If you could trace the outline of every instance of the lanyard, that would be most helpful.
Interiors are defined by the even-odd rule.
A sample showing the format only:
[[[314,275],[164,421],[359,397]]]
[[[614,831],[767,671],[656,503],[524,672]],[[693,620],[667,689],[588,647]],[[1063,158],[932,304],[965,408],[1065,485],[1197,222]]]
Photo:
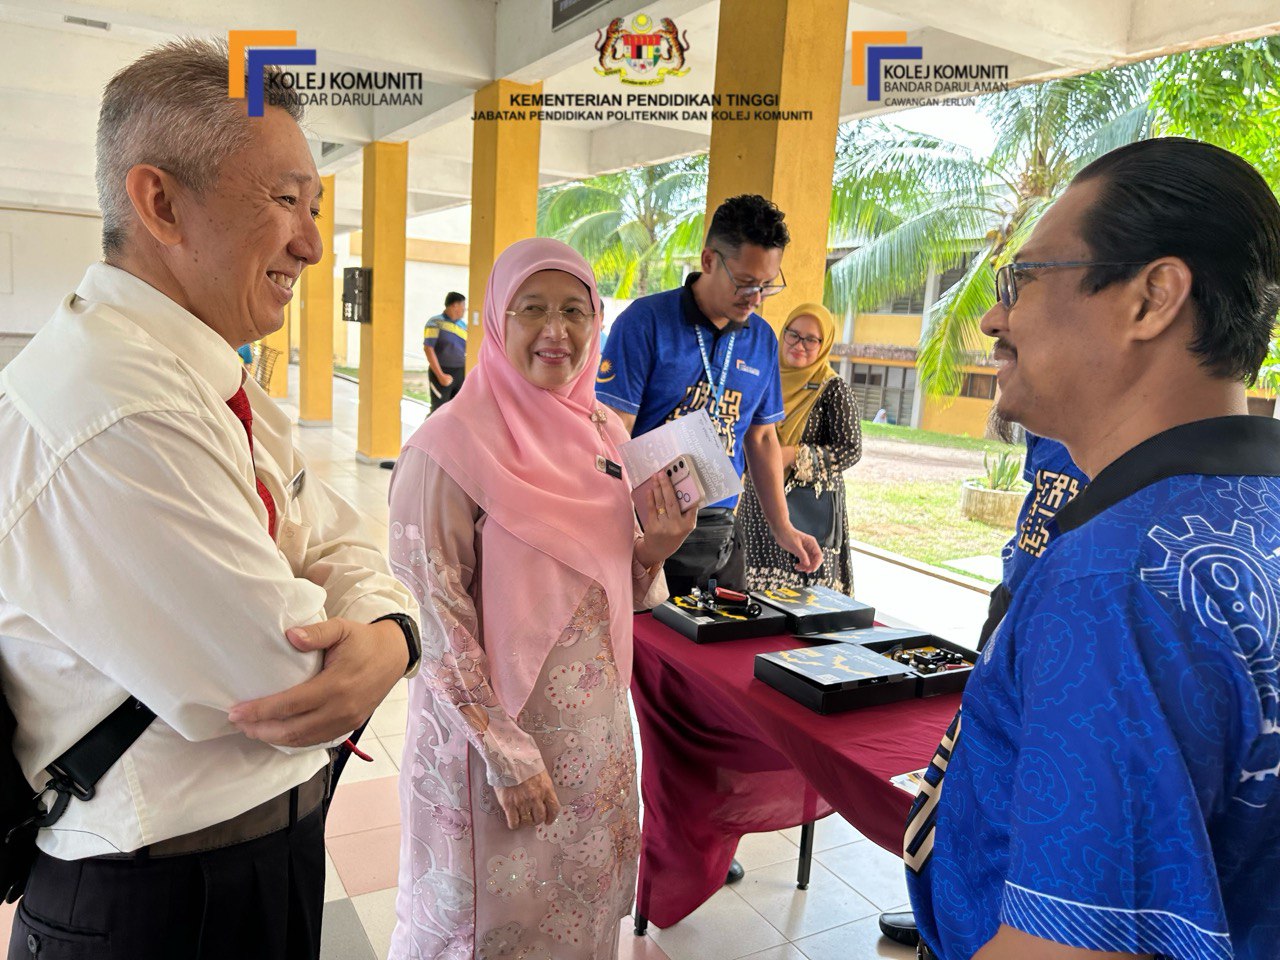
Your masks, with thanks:
[[[710,412],[714,419],[719,419],[719,413],[736,337],[736,331],[730,333],[718,382],[714,378],[712,373],[710,359],[705,342],[702,327],[695,327],[702,362],[712,394],[712,400]]]

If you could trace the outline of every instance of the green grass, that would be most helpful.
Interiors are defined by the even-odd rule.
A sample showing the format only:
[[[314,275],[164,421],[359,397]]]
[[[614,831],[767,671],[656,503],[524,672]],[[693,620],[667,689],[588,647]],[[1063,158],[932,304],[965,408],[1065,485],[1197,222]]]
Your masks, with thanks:
[[[879,424],[864,420],[861,425],[864,436],[934,446],[998,453],[1010,451],[1021,452],[1023,448],[1019,445],[1010,445],[997,440],[953,435],[888,424]]]
[[[942,567],[972,577],[973,573],[949,566],[948,561],[982,555],[997,555],[1013,532],[962,518],[959,513],[960,481],[922,481],[883,483],[848,478],[847,482],[850,537],[922,562]]]
[[[431,400],[429,391],[418,389],[406,382],[401,395],[430,405]],[[359,379],[359,372],[358,368],[334,365],[335,372],[345,375],[357,380]]]

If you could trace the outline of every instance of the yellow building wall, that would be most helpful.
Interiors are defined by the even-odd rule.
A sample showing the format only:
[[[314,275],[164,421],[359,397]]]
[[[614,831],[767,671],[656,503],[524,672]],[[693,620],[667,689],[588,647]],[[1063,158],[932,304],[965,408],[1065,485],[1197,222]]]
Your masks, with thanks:
[[[920,339],[921,319],[920,315],[901,315],[864,313],[857,316],[853,326],[853,343],[877,344],[916,347]]]
[[[956,435],[966,435],[972,437],[983,437],[986,433],[988,419],[993,404],[993,400],[965,397],[939,399],[926,396],[920,424],[920,429]]]

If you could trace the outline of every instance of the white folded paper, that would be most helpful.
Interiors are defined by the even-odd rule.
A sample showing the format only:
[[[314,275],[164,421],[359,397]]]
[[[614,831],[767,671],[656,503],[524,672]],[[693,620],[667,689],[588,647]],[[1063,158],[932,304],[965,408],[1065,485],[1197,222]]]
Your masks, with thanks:
[[[693,460],[706,496],[704,507],[741,493],[743,488],[733,464],[724,451],[722,443],[706,410],[702,409],[672,421],[620,445],[619,449],[633,490],[682,454]]]

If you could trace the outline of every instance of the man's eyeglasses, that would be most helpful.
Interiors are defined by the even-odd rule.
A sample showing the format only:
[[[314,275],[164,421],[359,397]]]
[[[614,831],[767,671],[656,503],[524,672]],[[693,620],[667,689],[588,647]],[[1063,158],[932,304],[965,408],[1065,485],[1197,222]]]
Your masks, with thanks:
[[[1006,309],[1011,309],[1018,299],[1017,274],[1031,270],[1076,268],[1083,267],[1141,265],[1144,261],[1056,261],[1034,262],[1014,261],[1004,265],[996,270],[995,279],[995,289],[997,301]]]
[[[717,249],[712,248],[720,259],[726,273],[735,285],[735,295],[739,297],[745,297],[749,298],[758,294],[764,298],[778,294],[786,288],[785,275],[779,269],[779,276],[782,282],[778,283],[743,285],[739,283],[730,270],[723,254]]]
[[[789,344],[794,346],[803,344],[806,349],[810,349],[820,347],[822,343],[821,337],[804,336],[790,329],[785,329],[783,335],[785,341]]]
[[[506,315],[514,318],[523,325],[531,328],[544,326],[554,316],[560,316],[566,325],[577,328],[592,325],[596,317],[595,313],[573,306],[558,310],[554,310],[540,305],[530,305],[517,310],[507,310]]]

